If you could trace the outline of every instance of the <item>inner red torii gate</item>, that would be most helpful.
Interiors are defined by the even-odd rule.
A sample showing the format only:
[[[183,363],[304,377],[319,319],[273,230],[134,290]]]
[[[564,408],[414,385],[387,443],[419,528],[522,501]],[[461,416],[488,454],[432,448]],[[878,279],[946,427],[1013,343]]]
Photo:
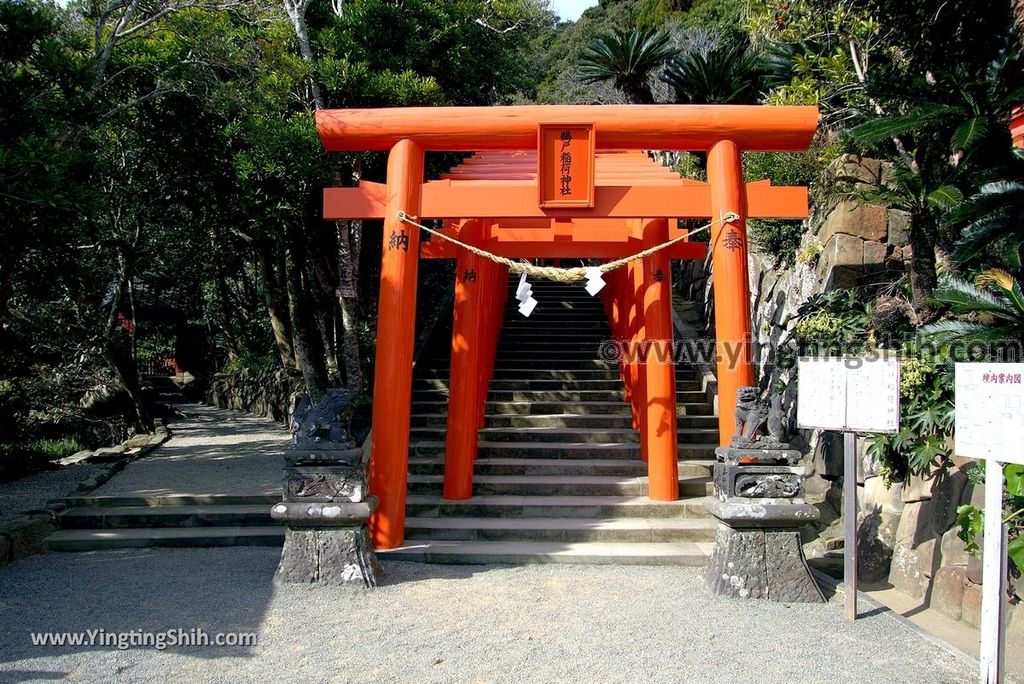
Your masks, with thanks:
[[[802,151],[808,147],[819,118],[815,107],[631,105],[407,108],[368,110],[318,110],[317,129],[327,151],[389,151],[386,185],[363,182],[356,188],[325,188],[324,219],[384,219],[384,229],[371,444],[370,490],[380,501],[370,526],[376,548],[394,548],[404,541],[417,270],[419,258],[456,258],[457,272],[444,485],[444,498],[465,499],[472,495],[472,470],[507,288],[507,268],[441,239],[420,242],[420,232],[402,220],[401,215],[443,220],[444,234],[503,257],[597,259],[606,261],[629,256],[678,236],[675,218],[711,218],[712,267],[714,275],[720,440],[725,445],[733,435],[735,389],[754,382],[750,354],[751,327],[745,218],[804,218],[807,214],[807,189],[742,182],[741,151]],[[657,349],[647,363],[622,363],[621,371],[649,470],[649,497],[660,500],[678,499],[675,382],[669,346],[672,340],[670,259],[704,259],[705,244],[683,241],[605,275],[609,285],[600,293],[617,340],[652,343]],[[637,149],[707,151],[708,184],[681,178]],[[476,152],[439,180],[423,182],[424,151]],[[587,152],[572,159],[565,152],[580,150],[569,131],[587,131]],[[545,129],[562,130],[560,187],[558,167],[559,140],[552,149]]]

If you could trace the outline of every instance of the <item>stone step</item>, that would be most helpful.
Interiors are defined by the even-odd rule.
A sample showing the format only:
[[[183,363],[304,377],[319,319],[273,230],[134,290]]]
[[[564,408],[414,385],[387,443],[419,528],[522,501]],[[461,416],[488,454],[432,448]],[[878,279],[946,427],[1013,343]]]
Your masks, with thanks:
[[[527,318],[515,313],[514,317],[506,316],[501,330],[528,331],[533,330],[539,333],[545,330],[566,330],[566,317],[545,319],[532,317]],[[600,331],[611,332],[606,321],[587,316],[571,317],[572,329],[577,329],[589,332]]]
[[[505,343],[554,344],[599,344],[610,338],[608,332],[601,330],[583,330],[568,332],[564,328],[560,331],[549,331],[541,335],[534,331],[527,329],[519,330],[503,329],[498,343]]]
[[[87,506],[71,508],[58,516],[61,529],[101,529],[187,527],[222,527],[277,526],[270,516],[271,505],[185,505],[163,506]]]
[[[617,414],[630,415],[630,406],[623,401],[505,401],[488,401],[485,405],[486,415],[499,414]],[[447,410],[448,400],[444,399],[421,399],[413,401],[413,410],[417,413],[434,413]],[[704,416],[712,415],[713,407],[704,402],[687,404],[677,403],[677,416],[691,415]]]
[[[167,547],[273,546],[282,546],[284,537],[284,528],[280,526],[258,526],[254,527],[214,527],[113,529],[91,530],[60,530],[46,539],[46,547],[52,551],[71,551],[78,552],[111,549]]]
[[[268,510],[270,506],[281,500],[280,492],[273,493],[246,495],[202,494],[179,494],[148,496],[111,495],[99,496],[80,496],[64,497],[50,500],[47,505],[51,508],[112,507],[163,507],[186,506],[266,506]]]
[[[474,477],[474,493],[533,496],[572,495],[647,496],[648,477],[608,476],[586,476],[568,475],[546,476],[482,475]],[[681,476],[679,480],[680,496],[704,496],[711,493],[711,478],[703,476]],[[428,493],[440,491],[443,479],[441,475],[409,475],[409,493]]]
[[[505,349],[499,348],[497,352],[499,361],[504,364],[523,360],[542,359],[549,363],[569,364],[564,368],[571,368],[573,363],[585,362],[592,360],[606,360],[600,352],[600,348],[596,345],[587,349],[550,348],[528,349],[517,348],[513,349]],[[437,363],[450,362],[450,351],[433,353],[423,358],[423,363],[433,366]],[[559,365],[550,367],[563,367]]]
[[[413,517],[406,519],[406,540],[471,541],[520,541],[526,543],[537,541],[568,542],[628,542],[632,543],[681,542],[714,542],[717,524],[714,520],[699,518],[623,518],[601,519],[573,518],[448,518]]]
[[[543,391],[574,390],[599,391],[620,391],[623,386],[621,379],[581,380],[537,379],[513,379],[493,378],[489,384],[489,390],[494,391],[512,390]],[[414,391],[421,390],[436,390],[447,391],[449,386],[448,379],[416,379],[413,386]],[[700,383],[693,380],[676,380],[677,392],[700,392]]]
[[[712,548],[712,543],[684,542],[680,543],[548,542],[451,541],[421,540],[380,554],[389,559],[435,563],[470,564],[515,564],[540,563],[655,565],[703,566]]]
[[[536,475],[547,476],[568,475],[636,477],[646,476],[648,469],[646,463],[633,459],[616,458],[598,459],[561,459],[486,457],[477,459],[474,464],[474,473],[478,475],[510,475],[523,476]],[[442,475],[444,471],[444,457],[415,457],[409,459],[409,473],[419,475]],[[679,465],[679,474],[688,477],[705,477],[711,475],[714,463],[711,459],[683,461]]]
[[[428,494],[408,494],[406,510],[408,516],[425,517],[492,517],[515,518],[546,517],[605,518],[640,517],[651,518],[707,518],[704,503],[707,497],[686,497],[670,502],[652,500],[645,496],[592,496],[570,495],[548,496],[494,495],[476,495],[466,500],[445,500],[437,492]]]
[[[513,442],[517,443],[544,442],[601,443],[639,443],[639,433],[631,428],[590,428],[542,427],[535,426],[514,428],[498,427],[485,427],[478,431],[480,442]],[[678,441],[682,444],[709,444],[718,442],[718,430],[714,428],[680,428],[678,432]],[[444,441],[448,430],[440,427],[432,428],[413,428],[410,437],[412,442],[429,441]]]
[[[617,366],[612,369],[562,369],[496,368],[494,372],[494,380],[520,380],[524,379],[551,380],[622,380],[620,371]],[[444,366],[416,367],[415,378],[419,380],[442,380],[446,382],[450,379],[450,368],[446,362]],[[677,365],[675,369],[677,382],[702,380],[693,367]]]
[[[603,313],[603,301],[598,297],[592,297],[584,289],[574,290],[561,290],[541,287],[531,282],[531,291],[535,298],[542,299],[553,309],[561,310],[584,309],[596,309]],[[519,302],[515,296],[515,290],[511,290],[506,311],[519,315],[517,309]]]
[[[527,360],[498,358],[495,365],[502,369],[531,371],[536,370],[574,371],[583,370],[611,370],[618,371],[619,365],[617,361],[607,361],[594,358],[590,359],[554,359],[536,358]],[[433,359],[425,359],[421,361],[422,365],[433,368],[447,370],[450,359],[450,355]]]
[[[540,415],[498,414],[487,415],[486,427],[518,428],[539,427],[590,428],[600,429],[632,428],[632,417],[627,413],[621,414],[560,414]],[[677,424],[680,429],[693,428],[717,429],[718,422],[716,416],[685,416],[677,416]],[[433,427],[443,427],[447,425],[447,413],[437,413],[433,414],[412,414],[411,423],[412,428]]]
[[[625,389],[615,390],[492,390],[487,394],[489,402],[587,402],[619,402],[625,404]],[[448,399],[448,390],[437,390],[417,389],[412,392],[412,402]],[[706,395],[699,391],[677,392],[677,402],[682,404],[697,403],[706,400]]]
[[[478,441],[478,458],[558,458],[567,459],[616,458],[640,460],[640,444],[621,442],[518,442]],[[714,458],[716,443],[696,444],[678,443],[677,448],[680,460],[707,459]],[[410,455],[420,457],[444,455],[447,444],[442,440],[423,440],[410,443]]]

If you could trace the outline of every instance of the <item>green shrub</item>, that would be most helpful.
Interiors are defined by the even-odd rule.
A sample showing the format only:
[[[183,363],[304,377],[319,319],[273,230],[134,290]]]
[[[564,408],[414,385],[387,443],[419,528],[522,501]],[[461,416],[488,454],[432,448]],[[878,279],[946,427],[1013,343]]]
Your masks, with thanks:
[[[280,357],[274,353],[267,353],[247,352],[229,359],[224,368],[224,372],[231,374],[243,372],[258,373],[273,371],[281,367]]]
[[[87,448],[87,446],[74,437],[40,438],[17,443],[0,443],[0,481],[9,481],[49,467],[55,461]]]
[[[748,225],[750,241],[754,249],[763,255],[773,258],[776,266],[792,266],[797,257],[797,251],[802,241],[805,230],[802,221],[792,220],[765,219],[749,221]]]

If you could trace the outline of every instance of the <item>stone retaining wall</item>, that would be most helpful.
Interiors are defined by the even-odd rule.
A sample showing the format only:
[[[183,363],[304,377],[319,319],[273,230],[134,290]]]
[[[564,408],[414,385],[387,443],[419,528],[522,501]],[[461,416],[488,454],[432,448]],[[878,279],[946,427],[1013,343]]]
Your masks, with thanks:
[[[207,394],[207,403],[218,407],[242,411],[270,418],[284,424],[288,422],[293,396],[305,391],[300,371],[289,369],[279,369],[264,371],[246,370],[218,373],[213,376]]]

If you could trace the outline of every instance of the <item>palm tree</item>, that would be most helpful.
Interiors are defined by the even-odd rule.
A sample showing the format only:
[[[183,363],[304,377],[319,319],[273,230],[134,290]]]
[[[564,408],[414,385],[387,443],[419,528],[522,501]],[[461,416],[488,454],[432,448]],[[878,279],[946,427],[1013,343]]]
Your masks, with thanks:
[[[945,277],[933,293],[933,298],[939,303],[949,306],[952,313],[971,316],[971,320],[949,319],[935,322],[923,327],[920,332],[942,341],[988,344],[1024,340],[1024,294],[1018,281],[1006,271],[999,269],[990,269],[978,275],[975,284],[950,276]]]
[[[676,53],[668,35],[660,31],[649,29],[626,31],[615,29],[598,37],[592,46],[585,50],[579,62],[580,74],[585,83],[590,83],[611,80],[616,88],[623,92],[629,104],[653,104],[655,100],[649,84],[649,74]]]
[[[758,102],[769,68],[765,59],[753,49],[747,40],[733,40],[718,45],[705,52],[692,50],[678,56],[670,61],[661,79],[675,90],[676,102],[688,104],[754,104]]]

